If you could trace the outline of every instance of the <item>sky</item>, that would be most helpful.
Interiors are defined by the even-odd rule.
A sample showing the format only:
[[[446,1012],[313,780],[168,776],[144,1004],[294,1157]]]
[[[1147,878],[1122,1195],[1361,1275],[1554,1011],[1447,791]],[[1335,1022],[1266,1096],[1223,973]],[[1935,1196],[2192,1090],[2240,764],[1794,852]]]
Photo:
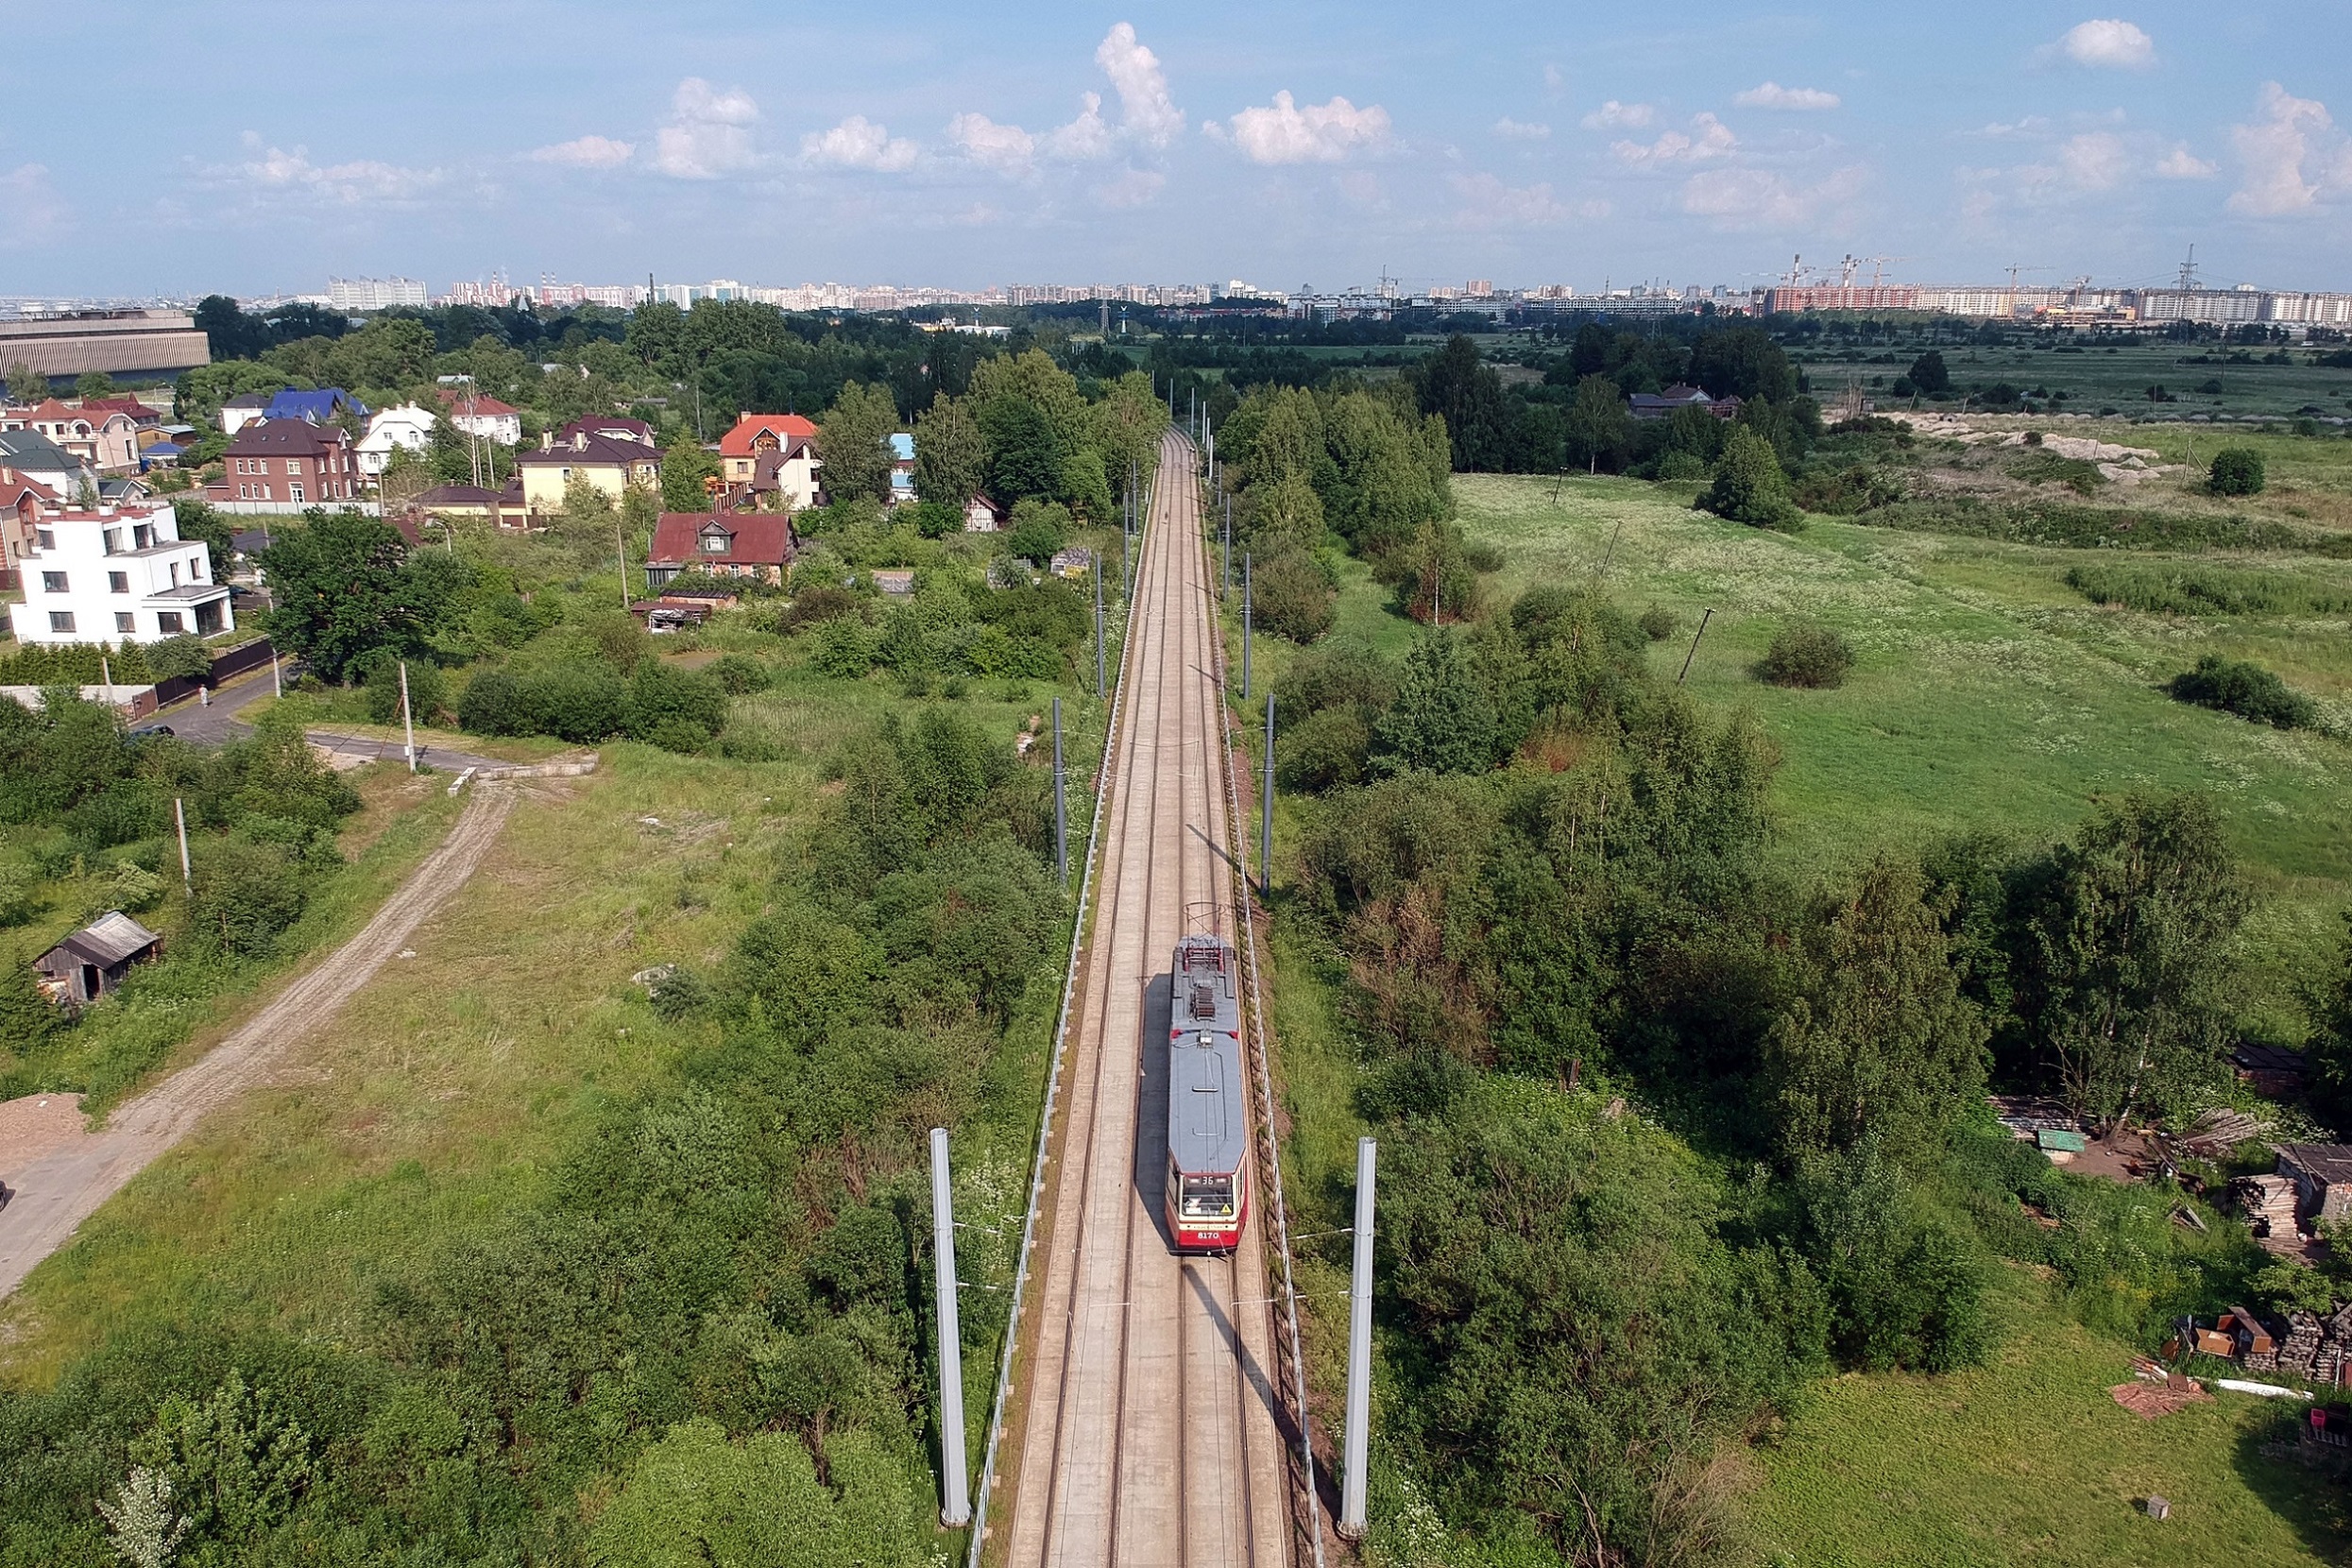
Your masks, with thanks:
[[[74,7],[11,8],[8,101],[59,106],[0,119],[0,295],[322,292],[329,275],[537,279],[933,283],[1246,281],[1267,288],[1460,284],[1756,284],[1861,256],[1861,280],[1951,282],[2169,281],[2190,244],[2207,282],[2352,290],[2352,5],[2343,0],[2061,10],[2039,5],[1596,6],[1198,3],[1182,7],[570,3],[492,0],[298,8],[223,0],[168,9],[95,0]]]

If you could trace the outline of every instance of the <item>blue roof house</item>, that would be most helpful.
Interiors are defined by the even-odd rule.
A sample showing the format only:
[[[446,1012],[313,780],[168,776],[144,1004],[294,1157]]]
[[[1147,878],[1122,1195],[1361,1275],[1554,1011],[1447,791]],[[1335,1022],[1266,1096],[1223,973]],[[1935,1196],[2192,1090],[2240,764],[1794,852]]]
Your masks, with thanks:
[[[264,418],[298,418],[315,425],[332,422],[348,411],[364,418],[370,412],[355,398],[341,388],[327,388],[315,391],[281,390],[272,399],[264,414]]]
[[[887,437],[894,460],[890,479],[889,503],[893,507],[912,503],[916,499],[914,468],[915,447],[913,435],[906,433],[895,433]]]

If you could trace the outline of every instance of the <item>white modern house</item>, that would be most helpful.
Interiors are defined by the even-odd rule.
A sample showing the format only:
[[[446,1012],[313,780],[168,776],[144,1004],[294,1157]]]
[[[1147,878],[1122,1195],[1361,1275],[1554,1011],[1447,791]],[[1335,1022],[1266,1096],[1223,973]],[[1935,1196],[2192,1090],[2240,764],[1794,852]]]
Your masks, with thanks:
[[[207,636],[235,628],[229,586],[215,580],[205,543],[179,537],[175,510],[168,503],[46,512],[34,522],[34,545],[21,562],[25,601],[9,608],[14,636],[21,644],[142,642],[185,634]]]
[[[452,427],[462,434],[513,447],[522,441],[520,411],[500,400],[473,392],[469,386],[442,386],[439,393]]]
[[[420,452],[428,447],[436,417],[431,412],[414,403],[386,408],[373,415],[355,450],[359,471],[366,480],[376,480],[383,475],[396,447]]]

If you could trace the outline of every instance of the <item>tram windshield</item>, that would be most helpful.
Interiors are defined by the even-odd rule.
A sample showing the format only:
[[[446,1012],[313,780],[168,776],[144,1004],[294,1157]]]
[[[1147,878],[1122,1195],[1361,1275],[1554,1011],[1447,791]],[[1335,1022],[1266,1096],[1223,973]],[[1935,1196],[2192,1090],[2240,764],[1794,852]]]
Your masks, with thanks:
[[[1179,1213],[1182,1218],[1189,1219],[1230,1219],[1235,1215],[1235,1178],[1230,1175],[1203,1176],[1185,1175],[1181,1180]]]

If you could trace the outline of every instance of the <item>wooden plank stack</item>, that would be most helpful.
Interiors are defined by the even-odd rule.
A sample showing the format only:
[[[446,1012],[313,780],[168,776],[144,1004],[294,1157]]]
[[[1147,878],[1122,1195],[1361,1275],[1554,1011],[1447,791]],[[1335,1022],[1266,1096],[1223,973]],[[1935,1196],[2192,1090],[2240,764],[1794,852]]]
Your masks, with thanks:
[[[2256,1237],[2270,1236],[2292,1239],[2297,1236],[2297,1192],[2292,1179],[2273,1174],[2241,1178],[2232,1184],[2232,1194]]]

